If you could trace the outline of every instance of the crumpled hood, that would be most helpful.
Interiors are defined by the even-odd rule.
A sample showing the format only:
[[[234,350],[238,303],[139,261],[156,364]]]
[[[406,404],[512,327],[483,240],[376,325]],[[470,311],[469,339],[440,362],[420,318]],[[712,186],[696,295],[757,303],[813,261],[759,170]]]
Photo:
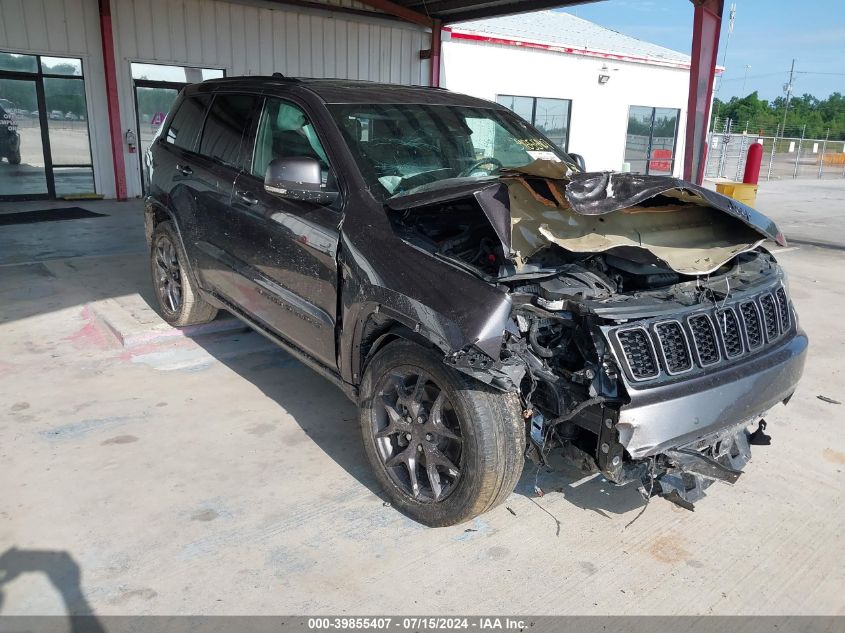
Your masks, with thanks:
[[[523,167],[503,170],[496,181],[457,182],[444,187],[430,186],[392,197],[386,205],[393,210],[404,210],[470,197],[475,198],[502,243],[503,250],[520,270],[531,255],[553,243],[573,252],[603,252],[615,249],[617,253],[647,252],[674,270],[684,274],[706,274],[714,271],[738,254],[755,248],[767,238],[783,246],[787,243],[775,223],[763,214],[733,199],[677,178],[612,172],[574,173],[563,163],[538,160]]]

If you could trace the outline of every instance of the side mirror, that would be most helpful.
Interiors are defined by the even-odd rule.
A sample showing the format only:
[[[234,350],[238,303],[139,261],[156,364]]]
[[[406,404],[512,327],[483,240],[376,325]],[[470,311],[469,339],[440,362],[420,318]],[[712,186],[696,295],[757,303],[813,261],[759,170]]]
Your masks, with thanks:
[[[316,159],[304,157],[276,158],[269,164],[265,173],[264,185],[265,191],[281,198],[304,201],[325,205],[331,204],[338,196],[338,192],[328,191],[322,183],[320,163]]]
[[[586,168],[585,161],[582,155],[573,153],[569,153],[569,155],[575,162],[581,172],[586,172]]]

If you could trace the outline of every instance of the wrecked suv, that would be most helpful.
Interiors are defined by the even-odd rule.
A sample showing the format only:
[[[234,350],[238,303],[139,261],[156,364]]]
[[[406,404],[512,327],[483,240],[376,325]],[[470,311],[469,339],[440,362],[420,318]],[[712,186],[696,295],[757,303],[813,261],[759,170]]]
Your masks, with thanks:
[[[152,276],[163,316],[176,327],[210,321],[219,309],[228,310],[339,386],[360,407],[360,424],[367,457],[392,504],[423,524],[441,526],[463,522],[499,504],[515,487],[526,458],[543,465],[554,450],[585,471],[690,505],[713,480],[734,481],[750,456],[748,427],[772,406],[790,399],[802,372],[808,339],[798,327],[783,271],[762,242],[785,243],[776,226],[755,210],[701,187],[669,177],[583,172],[577,161],[503,106],[443,90],[275,76],[213,80],[184,89],[150,148],[146,224]],[[761,426],[751,439],[766,440]]]

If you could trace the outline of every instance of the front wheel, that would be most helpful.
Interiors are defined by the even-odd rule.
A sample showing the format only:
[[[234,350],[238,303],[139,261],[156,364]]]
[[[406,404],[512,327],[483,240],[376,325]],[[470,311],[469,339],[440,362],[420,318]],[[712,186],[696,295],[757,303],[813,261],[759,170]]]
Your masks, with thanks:
[[[447,367],[434,352],[409,341],[397,341],[380,350],[367,367],[361,386],[361,426],[366,453],[377,478],[394,506],[415,520],[432,527],[455,525],[471,519],[501,503],[513,490],[521,474],[524,461],[525,433],[517,394],[495,390]]]

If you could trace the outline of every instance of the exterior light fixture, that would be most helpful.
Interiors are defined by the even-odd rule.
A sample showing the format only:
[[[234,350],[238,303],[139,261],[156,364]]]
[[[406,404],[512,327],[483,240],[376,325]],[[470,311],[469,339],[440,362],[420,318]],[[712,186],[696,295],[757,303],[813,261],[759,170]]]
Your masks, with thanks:
[[[609,80],[610,79],[610,75],[606,74],[599,74],[598,79],[598,83],[602,85],[606,84]]]

